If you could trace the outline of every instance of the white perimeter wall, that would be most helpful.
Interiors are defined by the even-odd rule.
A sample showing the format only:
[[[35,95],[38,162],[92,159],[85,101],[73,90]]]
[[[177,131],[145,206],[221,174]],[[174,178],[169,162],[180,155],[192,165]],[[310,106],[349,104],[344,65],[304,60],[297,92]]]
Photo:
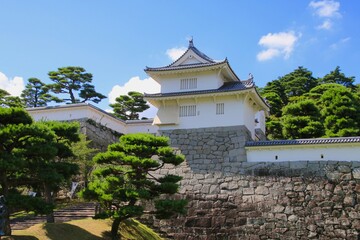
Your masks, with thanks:
[[[299,146],[293,145],[287,145],[267,147],[246,147],[247,159],[248,162],[273,162],[296,161],[360,161],[360,144],[310,144],[308,145],[303,145]]]
[[[152,121],[133,121],[129,124],[119,119],[113,117],[95,108],[85,104],[81,105],[75,106],[47,107],[49,108],[27,109],[29,113],[35,121],[45,120],[66,121],[87,118],[91,119],[98,123],[111,129],[124,134],[129,133],[143,132],[156,134],[159,127],[152,125]]]
[[[154,126],[152,121],[144,122],[146,121],[140,122],[133,122],[131,121],[126,123],[126,134],[131,133],[148,133],[157,134],[158,132],[158,126],[155,125]]]

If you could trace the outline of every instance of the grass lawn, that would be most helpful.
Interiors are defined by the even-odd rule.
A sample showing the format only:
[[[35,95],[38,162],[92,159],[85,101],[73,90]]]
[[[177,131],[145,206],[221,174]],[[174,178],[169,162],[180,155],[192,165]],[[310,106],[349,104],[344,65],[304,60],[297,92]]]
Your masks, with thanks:
[[[111,220],[95,220],[91,218],[86,218],[88,219],[76,220],[64,223],[38,224],[24,230],[14,230],[11,237],[2,237],[1,240],[77,240],[91,240],[110,239],[109,235],[111,227]],[[145,240],[163,240],[156,233],[146,226],[135,220],[128,220],[120,225],[121,231],[122,239]]]

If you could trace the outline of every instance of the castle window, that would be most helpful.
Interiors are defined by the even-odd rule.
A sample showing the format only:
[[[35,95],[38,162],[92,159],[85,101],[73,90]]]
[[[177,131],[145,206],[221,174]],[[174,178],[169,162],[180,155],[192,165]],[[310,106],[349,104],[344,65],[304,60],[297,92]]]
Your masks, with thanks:
[[[224,113],[224,103],[217,103],[216,106],[216,115],[223,115]]]
[[[185,106],[180,106],[179,116],[182,117],[196,116],[196,105],[189,105]]]
[[[197,78],[187,78],[185,79],[181,79],[180,82],[180,88],[181,90],[186,89],[196,89],[197,87]]]

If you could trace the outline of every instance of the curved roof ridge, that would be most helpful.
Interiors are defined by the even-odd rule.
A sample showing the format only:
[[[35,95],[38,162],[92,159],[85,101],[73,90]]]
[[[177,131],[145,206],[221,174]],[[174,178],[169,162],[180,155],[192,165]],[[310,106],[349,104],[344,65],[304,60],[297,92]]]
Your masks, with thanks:
[[[161,67],[146,67],[145,71],[157,71],[174,70],[181,69],[192,68],[203,67],[207,67],[219,65],[226,63],[226,60],[225,60],[221,62],[207,63],[196,63],[183,65],[173,66],[167,65],[169,66]]]

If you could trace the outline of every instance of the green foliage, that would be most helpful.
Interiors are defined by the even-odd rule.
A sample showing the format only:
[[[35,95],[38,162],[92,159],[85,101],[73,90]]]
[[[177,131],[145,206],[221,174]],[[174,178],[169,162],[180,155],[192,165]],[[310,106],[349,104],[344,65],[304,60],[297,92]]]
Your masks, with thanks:
[[[317,86],[317,80],[312,76],[312,72],[311,72],[305,68],[301,67],[299,67],[292,72],[280,78],[279,80],[283,86],[288,97],[295,96],[300,96],[310,91],[313,87]]]
[[[265,98],[267,102],[270,106],[270,114],[276,117],[281,117],[282,113],[282,108],[284,105],[284,103],[278,94],[274,92],[267,92],[269,93],[264,93],[263,96]]]
[[[102,94],[97,92],[96,93],[94,85],[92,85],[87,83],[83,85],[81,91],[80,89],[79,97],[83,99],[82,102],[85,102],[90,100],[94,102],[94,103],[98,103],[103,99],[107,97]]]
[[[40,80],[36,78],[29,78],[28,81],[27,85],[26,85],[24,90],[22,91],[21,98],[24,103],[26,107],[38,107],[47,106],[47,103],[53,101],[58,102],[56,103],[62,102],[62,100],[50,94],[49,93],[49,87]]]
[[[335,69],[328,74],[321,78],[319,80],[320,83],[334,83],[342,85],[348,88],[354,89],[355,88],[354,81],[355,83],[355,78],[354,76],[348,77],[346,77],[344,73],[341,73],[341,70],[339,66],[338,65]]]
[[[182,178],[175,175],[167,175],[160,177],[155,177],[154,172],[162,168],[166,164],[177,165],[184,161],[184,156],[177,154],[168,146],[168,138],[155,136],[150,134],[129,134],[121,136],[119,142],[109,146],[107,152],[98,154],[93,158],[97,165],[93,173],[93,178],[86,189],[81,192],[81,196],[86,199],[94,199],[100,202],[105,211],[97,217],[111,217],[114,219],[112,233],[116,233],[119,223],[125,219],[142,215],[147,200],[157,200],[162,196],[170,196],[177,193],[179,187],[178,183]],[[159,210],[153,212],[159,216],[166,215],[164,207],[166,202],[168,207],[166,214],[184,213],[186,202],[171,200],[164,198],[165,203],[159,205]]]
[[[324,120],[324,124],[326,131],[326,136],[331,137],[352,136],[360,134],[360,114],[359,97],[349,89],[339,85],[339,87],[335,88],[331,88],[324,92],[320,99],[320,103],[322,108],[321,113]]]
[[[15,107],[23,108],[25,106],[22,103],[20,98],[18,97],[12,96],[6,91],[2,89],[0,89],[0,107],[8,107],[6,108]]]
[[[106,97],[101,94],[96,92],[94,86],[90,84],[92,81],[92,77],[93,77],[91,73],[87,73],[85,69],[81,67],[70,66],[66,67],[58,68],[58,71],[51,71],[48,73],[49,77],[54,83],[48,85],[51,91],[57,94],[65,94],[70,97],[62,99],[68,103],[76,103],[90,101],[97,103]],[[79,96],[82,100],[78,99],[76,95],[77,92],[79,92]]]
[[[8,206],[12,211],[13,212],[18,210],[22,210],[28,212],[33,212],[37,215],[38,214],[46,214],[50,213],[55,206],[54,205],[50,203],[46,203],[43,198],[39,197],[34,197],[21,194],[17,192],[11,191],[13,192],[10,192],[7,198]]]
[[[17,187],[30,187],[43,193],[43,199],[21,197],[19,194],[10,196],[10,204],[21,206],[26,210],[33,210],[39,212],[49,212],[48,209],[53,207],[53,201],[52,192],[56,193],[62,184],[66,183],[78,170],[78,166],[66,160],[66,158],[73,155],[70,147],[70,143],[79,139],[78,134],[79,126],[77,123],[55,122],[38,122],[34,123],[30,117],[24,109],[12,108],[0,108],[0,116],[2,116],[0,122],[0,180],[1,192],[7,199]],[[17,203],[22,200],[23,205]],[[47,204],[41,204],[42,201]]]
[[[86,136],[84,134],[80,134],[79,137],[80,137],[80,141],[74,142],[71,143],[71,151],[72,151],[74,155],[71,159],[71,162],[77,164],[79,167],[82,179],[85,183],[85,186],[87,186],[89,176],[94,166],[94,161],[93,163],[92,159],[94,156],[99,150],[94,148],[88,147],[91,142],[90,140],[86,140]]]
[[[144,99],[142,94],[138,92],[133,91],[129,91],[127,95],[121,95],[115,99],[116,103],[108,105],[113,108],[114,114],[116,116],[124,120],[138,120],[139,118],[139,114],[149,108],[149,106]]]
[[[359,135],[359,97],[358,88],[354,85],[355,77],[347,77],[341,72],[339,67],[336,67],[334,71],[317,80],[312,75],[306,68],[300,67],[292,72],[269,83],[262,90],[262,96],[266,98],[271,108],[270,115],[266,122],[266,131],[269,139],[283,139],[323,137],[348,136],[354,136]]]
[[[287,104],[288,100],[288,97],[285,92],[285,88],[279,78],[278,80],[274,80],[270,82],[268,82],[261,92],[262,95],[267,95],[271,93],[273,93],[279,96],[283,104]]]
[[[272,140],[277,139],[283,139],[282,128],[283,128],[282,123],[280,119],[273,116],[268,117],[266,123],[266,128],[267,138]]]
[[[30,124],[34,121],[33,120],[31,117],[24,109],[20,108],[0,108],[0,127],[2,127],[6,125],[15,124]]]
[[[321,137],[324,133],[323,124],[319,121],[320,117],[320,111],[312,100],[305,100],[294,103],[291,103],[284,107],[282,120],[283,124],[283,136],[288,139],[303,138]]]

